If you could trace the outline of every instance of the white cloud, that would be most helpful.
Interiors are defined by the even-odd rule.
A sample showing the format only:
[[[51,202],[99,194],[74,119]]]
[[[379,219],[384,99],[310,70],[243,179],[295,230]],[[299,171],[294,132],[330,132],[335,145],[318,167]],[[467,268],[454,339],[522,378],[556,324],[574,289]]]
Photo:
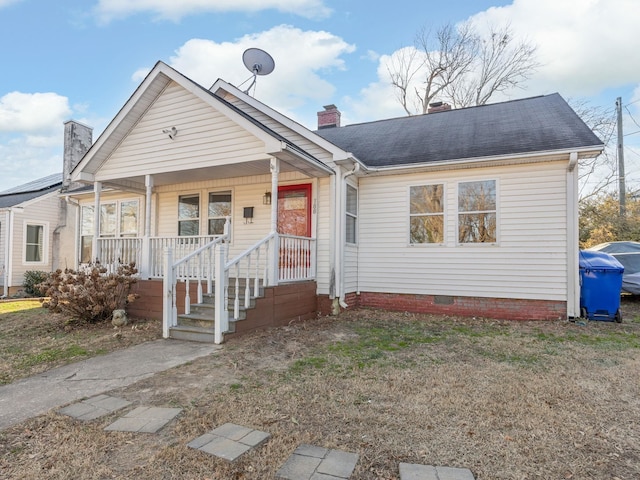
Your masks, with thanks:
[[[19,185],[28,181],[61,171],[62,163],[60,152],[64,129],[63,122],[68,119],[71,113],[67,98],[53,93],[30,93],[12,92],[0,97],[0,155],[2,170],[0,181],[0,191]]]
[[[193,39],[181,46],[170,60],[171,66],[208,89],[219,77],[243,90],[249,87],[252,77],[251,72],[247,70],[242,62],[242,54],[248,48],[258,47],[268,52],[275,60],[275,69],[269,76],[258,76],[255,89],[250,92],[258,99],[285,114],[295,118],[294,109],[299,109],[311,102],[315,113],[319,106],[334,94],[334,86],[322,78],[321,73],[336,69],[345,69],[345,64],[341,56],[353,52],[356,48],[335,35],[322,31],[305,31],[283,24],[266,31],[244,36],[232,42],[217,43],[211,40]],[[136,72],[135,77],[140,78],[143,70]],[[311,121],[298,118],[299,121]]]
[[[529,91],[534,94],[558,91],[566,96],[589,96],[598,94],[606,88],[626,86],[640,82],[640,37],[637,33],[637,20],[640,16],[640,3],[636,0],[575,0],[569,1],[547,0],[514,0],[512,4],[502,7],[493,7],[470,18],[480,28],[493,24],[510,24],[514,32],[537,44],[539,60],[542,65],[530,82]]]
[[[24,0],[0,0],[0,8],[3,8],[9,6],[9,5],[17,3]]]
[[[490,25],[498,26],[509,25],[518,37],[537,45],[538,60],[542,65],[526,85],[526,90],[516,90],[511,93],[514,98],[559,92],[566,98],[595,96],[610,88],[638,85],[634,99],[640,97],[640,35],[636,35],[637,21],[640,16],[640,2],[633,0],[513,0],[512,4],[502,7],[493,7],[469,18],[479,32],[487,31]],[[361,121],[404,114],[390,85],[386,64],[401,55],[403,48],[378,58],[377,80],[361,90],[357,97],[347,99],[353,120]],[[505,99],[496,97],[495,101]]]
[[[259,11],[273,9],[281,12],[294,14],[308,18],[327,18],[332,10],[324,4],[324,0],[183,0],[179,1],[173,0],[100,0],[96,8],[96,12],[101,21],[108,22],[117,18],[122,18],[142,12],[151,12],[156,14],[159,19],[177,21],[185,16],[207,12],[241,12],[254,13]]]
[[[31,93],[12,92],[0,97],[0,132],[46,132],[61,125],[71,112],[67,98],[54,93]]]

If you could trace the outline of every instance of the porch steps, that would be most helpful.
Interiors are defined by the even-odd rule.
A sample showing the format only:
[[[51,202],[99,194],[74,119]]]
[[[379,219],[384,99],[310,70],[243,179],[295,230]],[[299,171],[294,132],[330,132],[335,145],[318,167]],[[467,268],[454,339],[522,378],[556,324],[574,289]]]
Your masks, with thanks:
[[[214,330],[215,306],[215,298],[214,294],[203,294],[203,299],[202,303],[190,304],[190,314],[178,314],[176,326],[170,328],[170,338],[207,343],[213,343],[215,338]],[[246,319],[247,313],[247,309],[253,309],[256,305],[256,297],[251,295],[248,308],[244,306],[244,295],[246,282],[243,280],[239,280],[240,300],[240,305],[238,313],[238,319],[233,319],[233,307],[235,299],[235,279],[230,279],[227,298],[229,319],[228,320],[229,330],[222,333],[235,333],[235,322]],[[258,293],[260,298],[264,296],[264,288],[260,285]]]

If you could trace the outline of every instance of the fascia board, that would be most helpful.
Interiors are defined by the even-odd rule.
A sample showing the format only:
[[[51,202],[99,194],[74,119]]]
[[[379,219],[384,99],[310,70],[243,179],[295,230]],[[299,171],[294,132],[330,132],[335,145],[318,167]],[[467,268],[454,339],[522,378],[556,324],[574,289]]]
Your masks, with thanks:
[[[239,98],[246,103],[253,107],[295,132],[332,154],[335,159],[345,158],[346,152],[335,145],[314,133],[307,128],[243,92],[236,87],[228,83],[221,79],[218,79],[209,90],[215,93],[217,90],[221,89]]]

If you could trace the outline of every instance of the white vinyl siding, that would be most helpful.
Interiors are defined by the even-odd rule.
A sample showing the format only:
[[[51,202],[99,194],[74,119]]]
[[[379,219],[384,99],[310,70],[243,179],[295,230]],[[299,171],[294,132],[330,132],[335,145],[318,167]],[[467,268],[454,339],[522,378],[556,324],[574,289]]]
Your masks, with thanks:
[[[47,272],[52,271],[52,243],[53,225],[50,220],[59,218],[59,197],[55,194],[49,194],[24,204],[24,210],[14,212],[11,240],[11,257],[10,262],[11,268],[9,286],[21,286],[24,281],[24,273],[29,270],[39,270]],[[32,262],[26,261],[26,225],[40,225],[44,226],[42,261]],[[2,263],[4,263],[4,249],[2,251]],[[5,227],[3,222],[3,231]]]
[[[178,85],[171,83],[145,114],[101,168],[98,176],[100,180],[147,174],[152,174],[241,162],[268,158],[264,153],[264,143],[221,113]],[[177,128],[177,136],[172,140],[162,130],[173,127]]]
[[[567,293],[567,245],[566,162],[554,162],[485,169],[470,169],[420,174],[367,177],[360,179],[358,287],[360,291],[398,293],[542,299],[565,301]],[[499,183],[498,213],[499,244],[477,246],[457,243],[457,182],[494,179]],[[445,184],[445,237],[442,245],[434,245],[427,249],[408,243],[409,222],[407,192],[410,185]]]

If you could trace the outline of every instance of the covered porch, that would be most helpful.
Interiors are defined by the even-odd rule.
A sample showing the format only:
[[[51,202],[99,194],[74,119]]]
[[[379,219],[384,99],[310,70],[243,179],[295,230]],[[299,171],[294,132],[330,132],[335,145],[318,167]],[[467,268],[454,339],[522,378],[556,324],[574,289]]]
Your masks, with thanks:
[[[317,205],[323,185],[328,183],[329,171],[302,172],[292,164],[273,157],[266,161],[235,165],[234,173],[256,173],[256,166],[262,163],[262,170],[268,169],[268,175],[243,175],[222,179],[224,168],[216,167],[190,172],[144,176],[144,194],[131,186],[131,179],[94,182],[93,199],[87,195],[81,204],[80,261],[98,262],[110,272],[124,264],[135,263],[141,280],[162,282],[162,313],[165,337],[172,336],[172,329],[178,328],[182,317],[209,317],[212,323],[206,327],[216,343],[222,342],[224,333],[234,330],[229,323],[242,319],[247,309],[253,307],[268,287],[315,281],[317,269]],[[100,211],[99,221],[85,222],[83,214]],[[138,213],[128,211],[135,202],[132,198],[138,198]],[[181,181],[186,173],[199,181]],[[89,222],[92,228],[91,235],[86,235]]]

